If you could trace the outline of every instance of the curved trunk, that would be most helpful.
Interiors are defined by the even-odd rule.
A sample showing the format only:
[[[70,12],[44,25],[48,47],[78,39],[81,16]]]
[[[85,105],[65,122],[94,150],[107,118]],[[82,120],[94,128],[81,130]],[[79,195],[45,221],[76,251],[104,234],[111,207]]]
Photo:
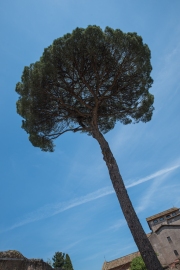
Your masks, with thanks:
[[[95,128],[92,133],[93,133],[93,137],[97,140],[101,148],[104,159],[108,168],[110,177],[119,202],[124,215],[133,237],[148,270],[163,270],[163,269],[150,243],[146,235],[136,214],[126,189],[122,178],[120,174],[118,166],[114,157],[111,151],[108,143],[105,139],[103,135]]]

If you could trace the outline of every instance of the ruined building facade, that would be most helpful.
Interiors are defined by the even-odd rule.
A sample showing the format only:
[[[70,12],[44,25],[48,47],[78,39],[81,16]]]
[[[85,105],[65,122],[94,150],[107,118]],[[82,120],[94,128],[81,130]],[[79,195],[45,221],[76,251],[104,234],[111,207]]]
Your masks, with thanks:
[[[50,265],[46,263],[41,259],[28,259],[21,254],[20,252],[14,250],[10,250],[8,251],[0,252],[0,270],[53,270],[53,269]]]

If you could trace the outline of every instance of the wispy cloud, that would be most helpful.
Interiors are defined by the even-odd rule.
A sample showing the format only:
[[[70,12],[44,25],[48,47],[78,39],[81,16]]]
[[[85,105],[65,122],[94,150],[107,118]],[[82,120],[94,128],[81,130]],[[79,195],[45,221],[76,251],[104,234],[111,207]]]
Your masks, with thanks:
[[[148,190],[140,200],[139,205],[135,208],[137,213],[139,213],[143,211],[148,208],[149,204],[152,203],[152,198],[157,191],[159,191],[159,187],[167,178],[172,171],[173,170],[169,171],[169,172],[158,177],[158,181],[153,181],[153,182],[150,188],[148,188]]]
[[[113,187],[109,186],[97,190],[97,191],[91,193],[74,199],[66,202],[62,202],[53,204],[49,204],[42,207],[33,212],[26,215],[21,221],[16,223],[10,227],[0,233],[11,230],[24,225],[30,223],[50,217],[58,214],[67,210],[78,206],[98,199],[103,197],[114,193]],[[164,175],[165,174],[169,173],[180,167],[180,163],[178,165],[166,168],[158,171],[150,175],[136,181],[132,182],[132,183],[127,185],[126,188],[131,188],[135,186],[139,185],[145,182]],[[115,230],[115,227],[121,226],[121,224],[118,225],[114,227]],[[153,189],[152,187],[152,191],[153,193]],[[155,184],[154,189],[156,186]]]
[[[126,225],[126,220],[125,219],[121,219],[118,221],[113,225],[108,228],[108,232],[110,230],[115,231],[122,227],[122,226]]]
[[[130,188],[134,186],[138,185],[150,180],[160,176],[164,174],[168,173],[180,167],[180,164],[177,165],[163,169],[156,172],[150,175],[140,179],[137,181],[135,181],[130,184],[126,186],[126,188]]]
[[[67,246],[64,247],[64,251],[68,250],[66,251],[68,251],[74,247],[75,246],[76,246],[84,240],[85,239],[81,239],[72,243]]]
[[[44,219],[58,214],[67,210],[78,206],[97,199],[108,195],[114,193],[114,190],[110,187],[105,187],[84,196],[79,197],[73,200],[66,202],[62,202],[54,204],[49,204],[44,206],[29,214],[21,221],[15,224],[6,230],[6,231],[11,230],[18,227],[22,226],[29,223]]]
[[[167,84],[174,83],[175,80],[178,80],[178,76],[176,76],[175,77],[176,73],[178,75],[179,65],[179,56],[178,58],[180,51],[180,42],[176,42],[178,43],[174,43],[167,49],[165,57],[163,54],[163,57],[160,64],[161,64],[161,68],[162,67],[157,74],[157,77],[155,81],[159,84],[169,83]]]

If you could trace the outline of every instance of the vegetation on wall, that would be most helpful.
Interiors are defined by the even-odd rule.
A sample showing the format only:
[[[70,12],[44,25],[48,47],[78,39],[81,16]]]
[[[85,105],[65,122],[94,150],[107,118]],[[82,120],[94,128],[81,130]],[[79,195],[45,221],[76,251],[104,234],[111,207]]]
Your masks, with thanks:
[[[141,256],[137,256],[139,257],[134,258],[131,263],[130,270],[147,270],[147,269],[143,260]]]

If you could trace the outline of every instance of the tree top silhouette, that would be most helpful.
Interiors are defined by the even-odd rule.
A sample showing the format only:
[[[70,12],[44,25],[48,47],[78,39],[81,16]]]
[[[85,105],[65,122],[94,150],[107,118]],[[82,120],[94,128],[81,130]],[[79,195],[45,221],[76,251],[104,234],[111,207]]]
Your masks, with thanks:
[[[151,55],[148,46],[144,44],[142,38],[135,33],[124,33],[118,29],[114,30],[107,26],[103,32],[99,26],[89,26],[85,29],[81,28],[76,28],[71,34],[69,33],[60,38],[54,40],[53,44],[46,48],[40,60],[29,66],[24,68],[23,74],[21,80],[16,86],[16,91],[20,96],[17,102],[17,111],[24,119],[21,127],[29,134],[29,139],[33,145],[39,147],[44,151],[53,151],[54,147],[53,140],[66,132],[71,131],[75,132],[79,131],[94,136],[94,130],[97,129],[103,134],[112,129],[117,121],[119,121],[124,124],[135,123],[140,121],[145,122],[149,121],[152,117],[154,97],[149,91],[153,81],[150,75],[152,69],[150,61]]]

